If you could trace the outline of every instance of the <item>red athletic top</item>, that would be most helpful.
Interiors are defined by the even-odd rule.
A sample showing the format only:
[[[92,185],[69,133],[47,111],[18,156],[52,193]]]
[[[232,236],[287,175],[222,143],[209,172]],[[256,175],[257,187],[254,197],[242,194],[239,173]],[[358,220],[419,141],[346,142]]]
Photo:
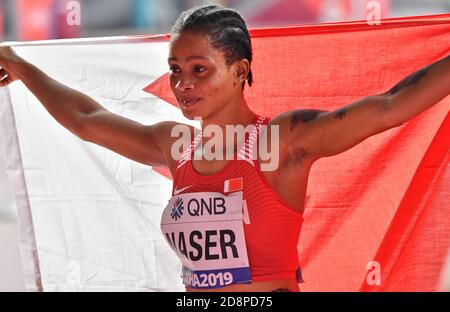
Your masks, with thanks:
[[[201,133],[196,137],[189,147],[183,153],[177,164],[173,185],[173,191],[178,188],[178,193],[211,192],[219,192],[224,193],[224,181],[236,178],[243,178],[243,198],[246,203],[247,211],[243,211],[244,215],[244,230],[251,275],[253,282],[287,279],[295,279],[299,282],[303,282],[299,265],[297,246],[303,221],[302,215],[291,208],[273,191],[260,170],[259,162],[252,155],[256,152],[255,141],[259,139],[260,128],[268,124],[269,118],[257,116],[254,121],[255,128],[246,138],[245,144],[234,156],[234,160],[229,160],[223,169],[212,175],[202,175],[195,171],[192,164],[194,148],[201,140]],[[185,186],[190,186],[186,191],[182,191]]]

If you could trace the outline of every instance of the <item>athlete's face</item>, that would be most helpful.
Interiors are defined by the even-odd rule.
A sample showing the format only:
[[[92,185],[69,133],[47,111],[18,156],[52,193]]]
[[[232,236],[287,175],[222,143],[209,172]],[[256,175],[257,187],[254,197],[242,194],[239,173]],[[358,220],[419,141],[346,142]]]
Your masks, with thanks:
[[[213,48],[210,44],[208,36],[197,33],[187,32],[175,37],[171,40],[168,60],[170,68],[170,86],[185,117],[192,119],[195,117],[200,117],[204,120],[209,119],[217,114],[241,93],[241,88],[238,78],[235,64],[227,66],[224,52]]]

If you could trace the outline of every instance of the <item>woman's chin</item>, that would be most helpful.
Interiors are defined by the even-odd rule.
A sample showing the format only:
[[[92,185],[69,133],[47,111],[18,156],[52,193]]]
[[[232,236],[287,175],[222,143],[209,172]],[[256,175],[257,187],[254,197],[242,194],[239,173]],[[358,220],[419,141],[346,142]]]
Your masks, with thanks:
[[[182,110],[182,112],[184,116],[185,117],[190,120],[198,120],[204,118],[198,113],[194,113],[196,112],[190,111]]]

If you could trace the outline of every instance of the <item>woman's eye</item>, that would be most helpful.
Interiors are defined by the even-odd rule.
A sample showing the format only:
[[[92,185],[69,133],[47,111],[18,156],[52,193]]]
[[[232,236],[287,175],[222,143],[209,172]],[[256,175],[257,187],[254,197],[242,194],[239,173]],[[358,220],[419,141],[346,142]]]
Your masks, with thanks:
[[[201,66],[196,66],[194,69],[195,72],[203,72],[207,69],[205,67]]]
[[[206,69],[206,67],[202,66],[195,66],[194,68],[194,72],[199,73],[204,72]],[[181,71],[179,67],[170,67],[170,71],[175,74],[178,73],[182,72]]]

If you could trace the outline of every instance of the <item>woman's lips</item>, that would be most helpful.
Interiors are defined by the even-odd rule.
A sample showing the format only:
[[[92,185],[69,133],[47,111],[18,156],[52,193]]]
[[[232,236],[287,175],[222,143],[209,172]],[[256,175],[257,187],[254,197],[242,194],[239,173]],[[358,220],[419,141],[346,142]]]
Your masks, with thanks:
[[[183,107],[183,108],[187,108],[192,106],[198,103],[201,99],[202,98],[196,98],[194,99],[188,99],[180,100],[180,102]]]

